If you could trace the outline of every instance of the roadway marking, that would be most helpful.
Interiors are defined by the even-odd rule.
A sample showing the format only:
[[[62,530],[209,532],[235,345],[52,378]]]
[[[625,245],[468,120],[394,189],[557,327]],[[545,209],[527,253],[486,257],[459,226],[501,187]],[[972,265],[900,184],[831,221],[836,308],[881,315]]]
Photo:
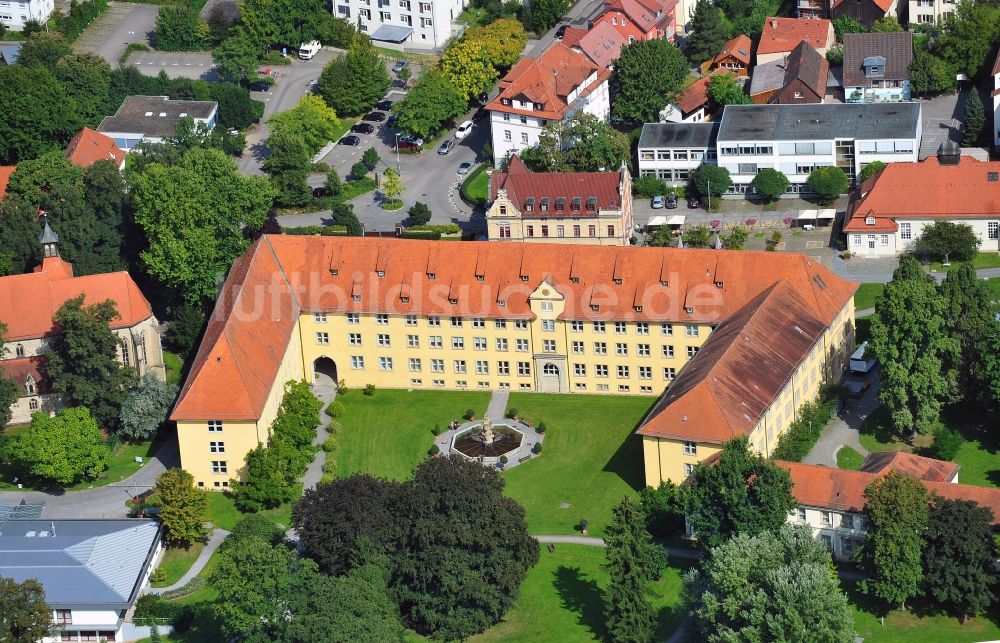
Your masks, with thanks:
[[[806,241],[806,249],[818,249],[823,247],[823,242],[819,241]]]

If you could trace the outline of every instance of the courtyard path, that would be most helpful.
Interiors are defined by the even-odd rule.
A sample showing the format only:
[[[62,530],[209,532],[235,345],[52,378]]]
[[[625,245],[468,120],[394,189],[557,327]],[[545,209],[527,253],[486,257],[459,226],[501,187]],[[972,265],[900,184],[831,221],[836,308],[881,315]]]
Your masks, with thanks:
[[[859,400],[848,400],[846,406],[839,412],[838,417],[828,423],[816,444],[803,461],[805,463],[837,467],[837,453],[843,446],[849,446],[864,457],[870,453],[859,441],[859,430],[866,418],[879,407],[880,403],[877,396],[879,377],[876,369],[871,377],[871,385]]]
[[[320,424],[317,429],[317,436],[313,442],[315,446],[321,447],[330,435],[328,431],[331,419],[325,412],[326,407],[336,398],[336,386],[324,384],[314,384],[311,388],[312,392],[322,403],[320,414]],[[320,448],[310,465],[303,477],[303,491],[313,488],[321,481],[323,474],[323,467],[326,461],[327,453]]]
[[[149,588],[148,593],[160,595],[183,587],[187,584],[204,569],[212,555],[230,533],[222,529],[216,528],[210,536],[205,546],[192,566],[177,582],[169,586],[160,588]]]
[[[495,422],[502,421],[504,418],[510,394],[508,390],[497,390],[492,392],[485,416]]]

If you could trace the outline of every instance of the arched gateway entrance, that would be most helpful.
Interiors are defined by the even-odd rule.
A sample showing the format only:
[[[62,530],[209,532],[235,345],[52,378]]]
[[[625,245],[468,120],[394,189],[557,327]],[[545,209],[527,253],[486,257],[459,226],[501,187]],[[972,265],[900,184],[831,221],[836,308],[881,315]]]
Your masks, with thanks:
[[[337,368],[336,364],[331,358],[323,356],[314,360],[314,383],[318,385],[334,386],[339,381],[337,375]]]

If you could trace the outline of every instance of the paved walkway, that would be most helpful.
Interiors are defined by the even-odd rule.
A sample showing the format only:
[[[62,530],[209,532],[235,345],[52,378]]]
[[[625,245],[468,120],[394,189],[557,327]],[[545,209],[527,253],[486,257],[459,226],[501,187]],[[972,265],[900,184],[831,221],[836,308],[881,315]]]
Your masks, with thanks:
[[[0,492],[0,504],[16,504],[23,499],[27,504],[44,503],[41,519],[103,519],[126,518],[128,509],[126,502],[151,488],[160,474],[168,468],[179,466],[179,455],[176,440],[167,440],[154,456],[150,457],[135,474],[119,482],[98,488],[58,493],[38,491],[18,491]]]
[[[317,429],[317,436],[313,444],[319,447],[324,443],[329,436],[328,430],[331,419],[325,412],[326,407],[336,398],[336,386],[317,384],[312,387],[312,392],[322,403],[320,415],[320,424]],[[321,447],[316,456],[307,469],[303,477],[303,491],[313,488],[321,481],[323,474],[323,467],[325,463],[327,454]]]
[[[606,544],[602,538],[582,536],[566,535],[535,535],[534,537],[540,544],[568,544],[598,547],[605,548]],[[696,560],[702,558],[702,552],[699,550],[674,547],[665,547],[667,553],[672,557]]]
[[[849,400],[836,419],[832,420],[824,429],[817,443],[803,461],[808,464],[817,464],[837,468],[837,453],[843,446],[848,446],[863,456],[867,456],[869,452],[859,441],[859,430],[864,420],[881,405],[877,397],[878,383],[878,371],[872,371],[871,385],[859,400]]]
[[[222,529],[216,528],[210,536],[205,546],[192,566],[177,582],[169,586],[160,588],[149,588],[148,593],[161,595],[185,586],[204,569],[212,555],[230,533]]]
[[[510,394],[508,390],[493,391],[487,408],[485,417],[495,422],[501,421],[504,419]]]

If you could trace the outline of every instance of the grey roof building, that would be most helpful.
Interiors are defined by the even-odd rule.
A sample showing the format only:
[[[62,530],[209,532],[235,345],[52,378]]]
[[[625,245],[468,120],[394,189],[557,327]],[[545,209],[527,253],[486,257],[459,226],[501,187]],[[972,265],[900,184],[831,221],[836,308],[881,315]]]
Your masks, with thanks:
[[[21,43],[11,43],[13,44],[0,45],[0,60],[7,65],[13,65],[17,63],[20,53],[22,45]]]
[[[128,151],[135,147],[141,141],[158,142],[175,135],[178,121],[185,117],[190,117],[197,123],[203,123],[213,128],[217,122],[218,103],[214,101],[172,100],[165,96],[128,96],[113,116],[106,116],[96,130],[112,138],[119,148]]]
[[[644,124],[638,144],[638,148],[697,147],[714,148],[720,125],[717,121],[713,123],[648,123]]]
[[[844,35],[843,83],[846,87],[869,86],[874,81],[909,80],[909,69],[913,56],[912,32],[905,31],[889,33],[852,33]]]
[[[790,105],[729,105],[724,108],[718,141],[786,141],[826,139],[874,139],[919,138],[921,125],[921,105],[917,103],[897,103],[893,104],[812,104]]]
[[[0,575],[21,582],[34,578],[44,586],[46,602],[55,610],[71,610],[75,612],[119,612],[119,623],[101,623],[102,627],[120,625],[120,619],[135,601],[147,579],[150,568],[160,547],[160,528],[158,522],[150,520],[8,520],[0,523]]]

